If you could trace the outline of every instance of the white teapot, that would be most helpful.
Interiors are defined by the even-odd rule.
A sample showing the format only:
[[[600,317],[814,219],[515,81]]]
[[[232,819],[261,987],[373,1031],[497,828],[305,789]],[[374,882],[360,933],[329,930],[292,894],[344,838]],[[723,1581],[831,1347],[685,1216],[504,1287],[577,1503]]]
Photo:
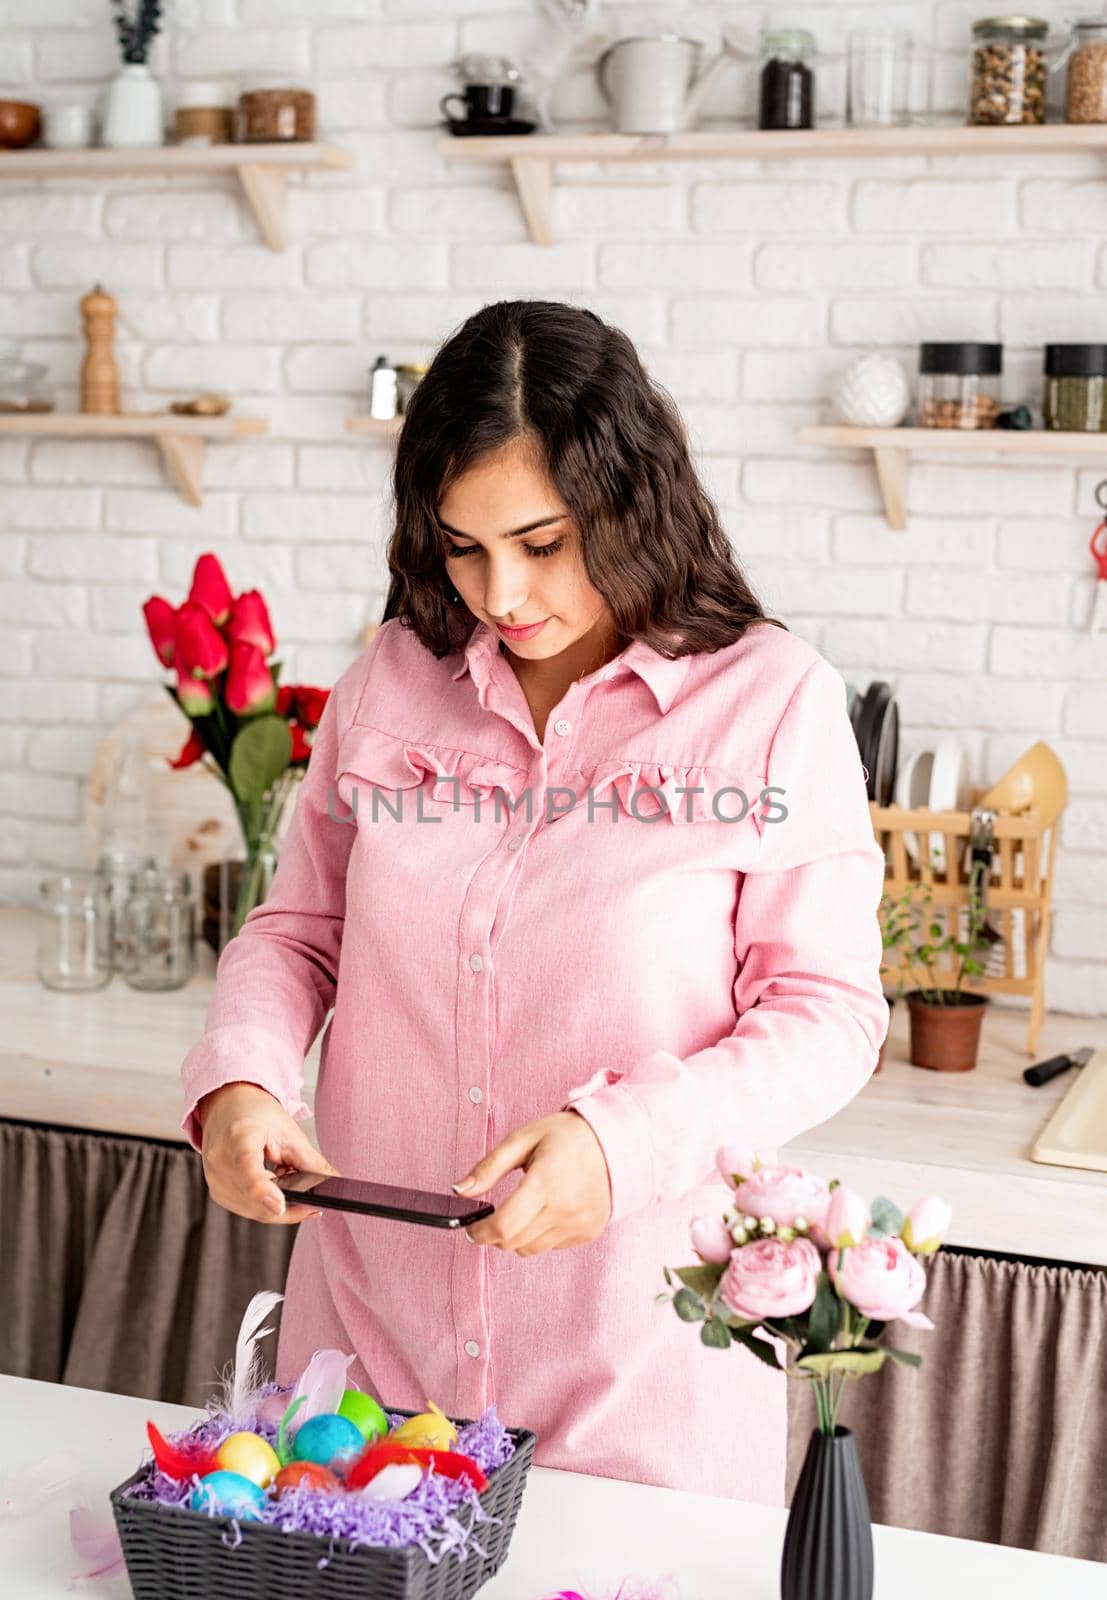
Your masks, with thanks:
[[[700,68],[701,42],[673,34],[619,39],[605,50],[595,65],[599,87],[613,110],[616,132],[638,134],[667,134],[692,128],[706,99],[728,65],[740,52],[725,39],[723,50]]]

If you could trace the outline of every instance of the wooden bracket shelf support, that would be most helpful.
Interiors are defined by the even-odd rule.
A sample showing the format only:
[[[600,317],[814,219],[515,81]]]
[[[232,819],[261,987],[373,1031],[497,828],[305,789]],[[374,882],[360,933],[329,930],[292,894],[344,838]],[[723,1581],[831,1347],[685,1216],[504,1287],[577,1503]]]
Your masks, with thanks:
[[[34,413],[0,413],[0,434],[88,438],[150,438],[158,445],[169,480],[190,506],[202,505],[205,448],[208,443],[265,433],[269,424],[261,417],[247,416],[198,417],[167,412],[104,414],[38,412]]]
[[[283,250],[287,242],[286,224],[287,216],[287,168],[244,162],[236,170],[245,198],[253,213],[262,239],[274,252]]]

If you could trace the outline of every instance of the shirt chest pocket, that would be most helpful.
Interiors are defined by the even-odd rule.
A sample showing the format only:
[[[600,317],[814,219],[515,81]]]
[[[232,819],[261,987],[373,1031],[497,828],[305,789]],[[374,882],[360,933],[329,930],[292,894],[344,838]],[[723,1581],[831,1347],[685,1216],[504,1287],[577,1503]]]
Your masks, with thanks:
[[[432,742],[394,735],[367,724],[352,724],[340,738],[336,783],[337,796],[349,810],[361,811],[362,803],[388,804],[391,813],[409,810],[414,818],[418,805],[426,816],[466,807],[480,807],[481,817],[508,816],[503,800],[509,795],[513,801],[523,792],[527,772],[497,757]],[[381,797],[373,802],[368,790],[381,790]]]

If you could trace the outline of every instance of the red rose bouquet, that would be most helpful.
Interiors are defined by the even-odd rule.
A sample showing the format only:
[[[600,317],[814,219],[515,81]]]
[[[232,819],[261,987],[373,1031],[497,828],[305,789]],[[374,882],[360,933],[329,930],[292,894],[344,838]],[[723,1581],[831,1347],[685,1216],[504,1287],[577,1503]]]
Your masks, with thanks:
[[[242,829],[247,856],[238,891],[232,933],[237,933],[250,910],[264,899],[276,851],[276,838],[284,810],[310,758],[312,736],[321,718],[330,690],[301,685],[279,686],[281,663],[270,659],[277,648],[265,601],[257,589],[233,595],[219,560],[210,552],[198,557],[188,598],[177,608],[159,596],[151,596],[142,607],[150,638],[161,665],[175,672],[175,682],[166,683],[167,691],[191,723],[191,733],[171,766],[179,770],[201,761],[229,789]]]

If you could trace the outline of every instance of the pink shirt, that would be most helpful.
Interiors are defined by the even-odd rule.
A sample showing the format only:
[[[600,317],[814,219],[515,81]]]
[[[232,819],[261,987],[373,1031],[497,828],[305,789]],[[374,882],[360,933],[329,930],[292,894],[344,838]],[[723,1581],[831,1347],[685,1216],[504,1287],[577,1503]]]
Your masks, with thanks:
[[[221,957],[205,1032],[183,1062],[186,1136],[199,1149],[195,1102],[226,1080],[257,1081],[302,1119],[303,1059],[327,1017],[314,1110],[318,1146],[341,1172],[442,1193],[513,1128],[572,1105],[596,1131],[611,1173],[614,1219],[593,1243],[525,1259],[439,1231],[329,1211],[297,1228],[278,1355],[278,1376],[289,1382],[317,1347],[355,1350],[354,1379],[388,1405],[412,1410],[431,1398],[453,1415],[473,1417],[493,1402],[505,1422],[535,1429],[539,1464],[783,1505],[786,1380],[743,1351],[708,1351],[665,1303],[662,1267],[690,1263],[689,1219],[726,1207],[713,1159],[723,1142],[776,1148],[835,1114],[868,1080],[887,1027],[877,912],[884,877],[841,677],[807,642],[765,623],[721,651],[667,660],[640,640],[572,686],[551,713],[540,744],[524,694],[491,629],[479,623],[464,653],[438,659],[392,618],[339,680],[328,702],[271,891]],[[489,1195],[501,1202],[521,1179],[517,1171]]]

